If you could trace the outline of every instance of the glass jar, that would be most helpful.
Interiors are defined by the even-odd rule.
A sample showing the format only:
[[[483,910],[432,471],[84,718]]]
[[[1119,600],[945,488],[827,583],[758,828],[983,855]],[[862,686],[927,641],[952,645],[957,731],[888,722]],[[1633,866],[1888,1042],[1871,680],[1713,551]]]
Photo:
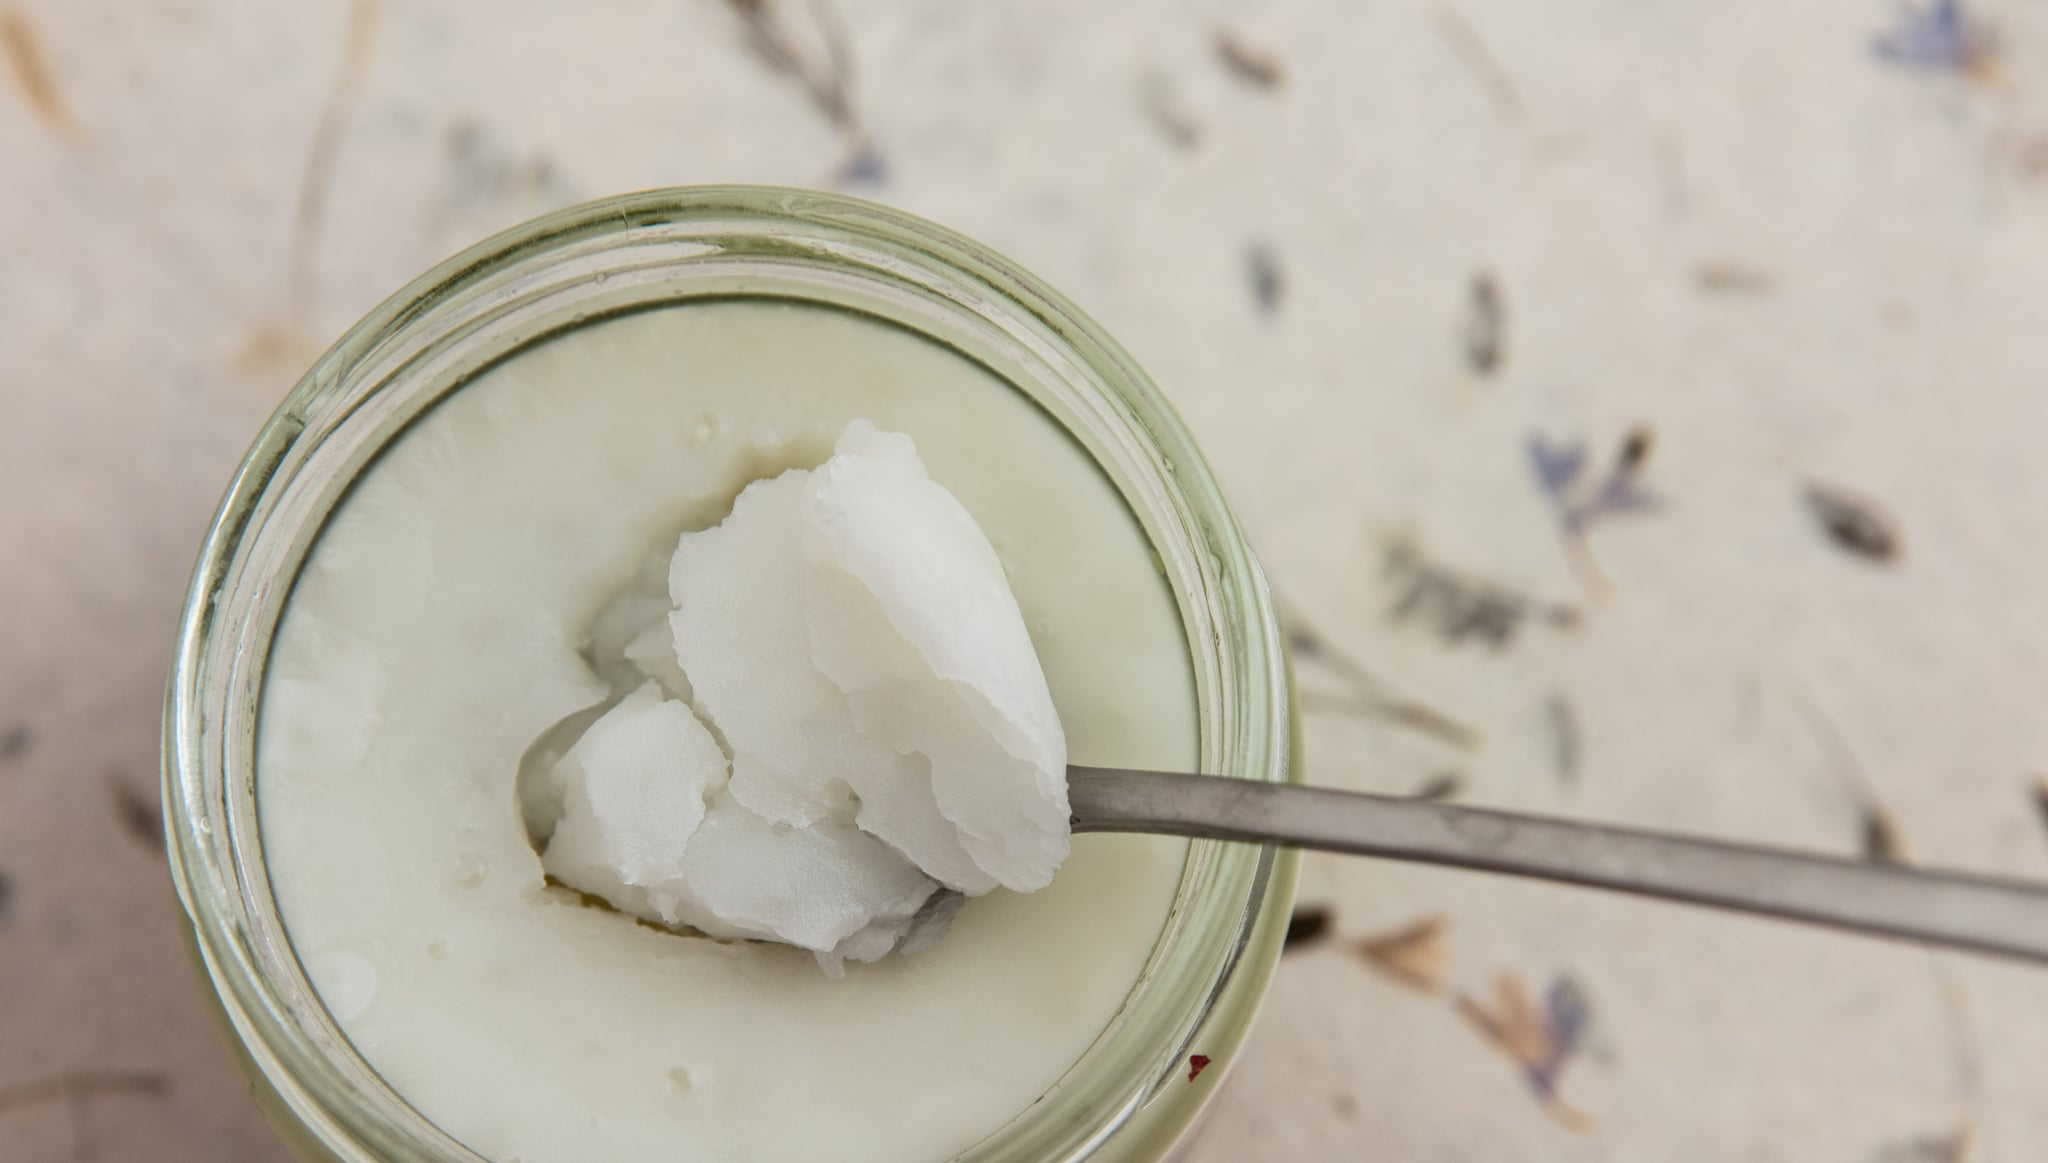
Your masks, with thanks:
[[[876,316],[942,342],[1031,397],[1095,458],[1140,520],[1179,603],[1196,679],[1202,770],[1273,782],[1290,778],[1295,747],[1282,635],[1261,571],[1186,430],[1132,360],[1076,308],[1017,267],[966,239],[891,209],[827,194],[763,188],[718,187],[651,191],[577,206],[507,231],[441,264],[377,308],[314,364],[255,441],[210,529],[186,604],[166,715],[164,773],[171,865],[200,966],[267,1113],[301,1158],[343,1163],[478,1160],[382,1082],[332,1020],[296,958],[269,888],[257,816],[254,745],[268,646],[296,574],[330,510],[377,452],[434,402],[507,354],[583,323],[648,305],[740,296],[807,301]],[[981,1163],[1160,1160],[1179,1142],[1229,1068],[1277,960],[1295,880],[1294,855],[1246,845],[1194,842],[1163,934],[1119,1013],[1051,1090],[960,1158]],[[1215,1064],[1191,1080],[1191,1056]]]

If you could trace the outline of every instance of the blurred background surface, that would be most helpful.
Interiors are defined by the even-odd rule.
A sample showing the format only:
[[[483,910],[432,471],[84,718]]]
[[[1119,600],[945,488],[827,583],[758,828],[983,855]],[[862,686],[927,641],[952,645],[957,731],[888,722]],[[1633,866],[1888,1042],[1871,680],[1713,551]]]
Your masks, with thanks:
[[[1516,0],[923,2],[667,0],[541,3],[0,0],[0,1161],[279,1162],[185,963],[157,830],[158,715],[179,605],[196,546],[242,449],[309,359],[378,300],[451,251],[542,210],[630,188],[727,180],[822,186],[898,205],[986,241],[1067,292],[1127,345],[1181,410],[1226,484],[1293,622],[1312,780],[1982,871],[2048,877],[2048,464],[2048,5]],[[2048,972],[1478,875],[1309,857],[1294,936],[1260,1023],[1191,1160],[1768,1160],[1953,1163],[2048,1156]]]

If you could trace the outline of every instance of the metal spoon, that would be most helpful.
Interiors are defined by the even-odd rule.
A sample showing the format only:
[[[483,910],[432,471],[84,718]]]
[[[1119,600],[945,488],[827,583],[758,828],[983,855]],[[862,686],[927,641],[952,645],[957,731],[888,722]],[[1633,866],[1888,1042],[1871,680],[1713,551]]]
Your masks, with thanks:
[[[1120,831],[1257,842],[1474,869],[1596,887],[2048,963],[2048,886],[1949,872],[1910,869],[1646,831],[1319,788],[1198,775],[1072,766],[1067,773],[1074,831]]]

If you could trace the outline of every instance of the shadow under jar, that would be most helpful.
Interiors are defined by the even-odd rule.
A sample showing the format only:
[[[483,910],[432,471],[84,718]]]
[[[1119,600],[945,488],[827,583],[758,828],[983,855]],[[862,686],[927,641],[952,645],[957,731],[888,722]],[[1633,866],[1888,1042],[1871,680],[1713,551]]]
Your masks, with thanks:
[[[540,732],[601,690],[587,657],[607,606],[688,530],[715,524],[745,482],[817,461],[856,416],[914,436],[931,470],[982,522],[1010,574],[1078,763],[1204,770],[1271,782],[1294,777],[1290,695],[1278,623],[1257,565],[1186,431],[1130,358],[1064,299],[977,244],[895,211],[826,194],[756,187],[661,190],[582,205],[505,232],[433,269],[350,330],[295,388],[247,455],[206,542],[185,612],[164,737],[171,862],[201,970],[271,1119],[303,1159],[548,1163],[638,1157],[1152,1161],[1170,1154],[1228,1069],[1274,967],[1293,887],[1294,856],[1265,848],[1136,836],[1083,835],[1049,890],[976,898],[937,946],[826,977],[804,951],[661,932],[545,882],[521,823],[512,785],[520,755]]]

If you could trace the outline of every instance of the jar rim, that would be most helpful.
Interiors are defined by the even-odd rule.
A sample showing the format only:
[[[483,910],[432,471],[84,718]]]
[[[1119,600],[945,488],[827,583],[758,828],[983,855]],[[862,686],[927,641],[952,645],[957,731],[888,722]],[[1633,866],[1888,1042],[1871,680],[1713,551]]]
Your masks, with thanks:
[[[900,211],[837,194],[769,187],[715,186],[652,190],[576,205],[502,232],[433,267],[369,312],[312,365],[255,439],[209,528],[186,600],[166,709],[163,774],[171,869],[199,960],[247,1063],[292,1123],[333,1156],[433,1161],[478,1159],[385,1086],[318,1003],[270,898],[254,821],[253,741],[269,640],[299,567],[327,514],[311,489],[336,490],[369,456],[343,457],[324,442],[339,432],[382,432],[370,455],[432,399],[397,406],[392,390],[432,373],[436,359],[478,362],[483,323],[535,304],[530,326],[494,338],[508,352],[545,340],[546,296],[577,292],[585,302],[627,301],[688,265],[701,278],[718,263],[753,272],[736,286],[776,297],[774,271],[826,270],[853,280],[888,280],[927,300],[934,320],[962,311],[959,330],[937,338],[1051,368],[1047,382],[1009,382],[1054,412],[1139,509],[1131,490],[1142,490],[1150,512],[1138,512],[1183,610],[1201,703],[1203,770],[1276,781],[1292,778],[1291,705],[1282,634],[1261,570],[1189,433],[1137,364],[1077,307],[1018,266],[963,236]],[[1199,1036],[1206,1053],[1237,1044],[1279,952],[1274,914],[1291,898],[1294,858],[1271,849],[1196,841],[1167,927],[1118,1015],[1043,1098],[960,1158],[978,1163],[1087,1158],[1142,1112],[1149,1139],[1175,1140],[1202,1105],[1162,1093]],[[1131,1054],[1137,1026],[1171,1054]],[[419,1125],[393,1126],[394,1105]]]

